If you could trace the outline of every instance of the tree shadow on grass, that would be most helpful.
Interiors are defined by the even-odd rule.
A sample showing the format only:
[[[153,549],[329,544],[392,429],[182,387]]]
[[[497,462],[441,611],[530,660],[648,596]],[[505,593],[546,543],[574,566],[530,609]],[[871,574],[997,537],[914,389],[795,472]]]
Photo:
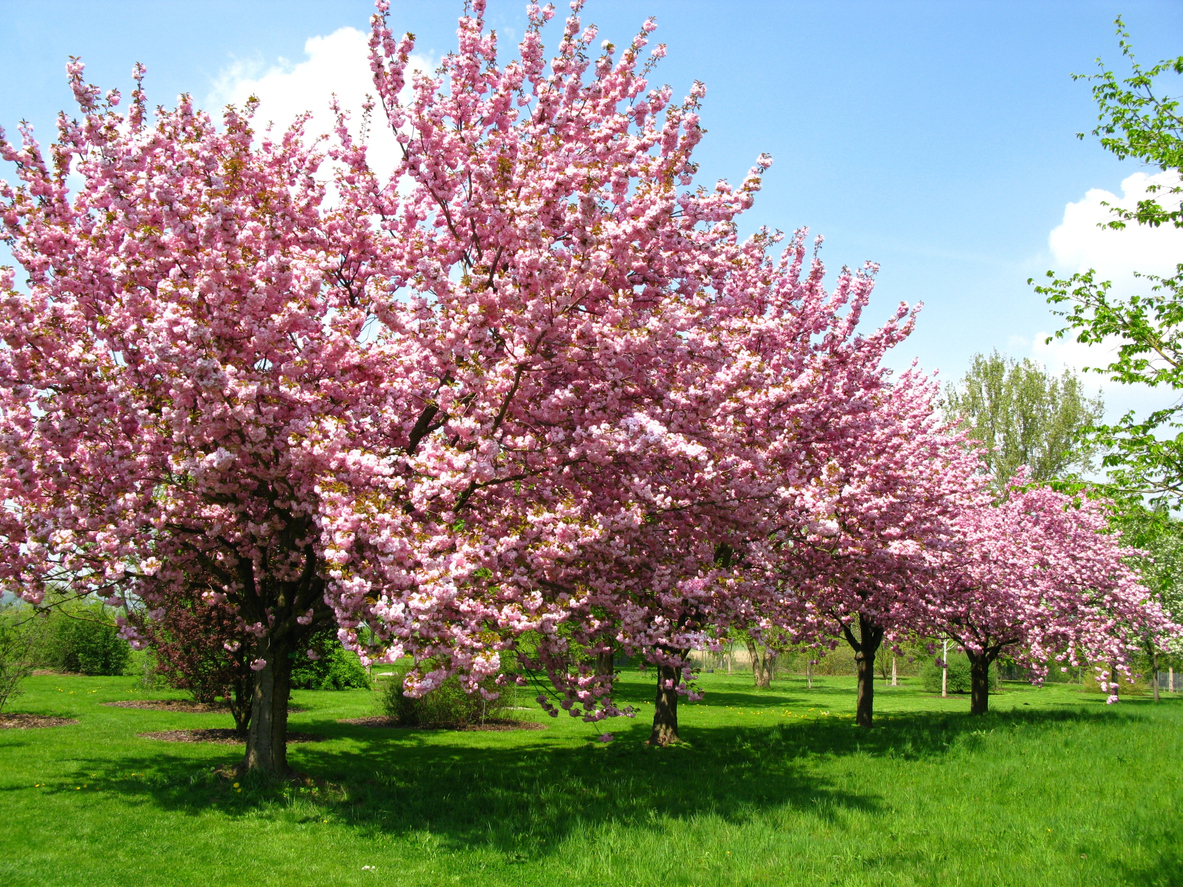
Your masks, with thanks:
[[[238,789],[207,760],[204,768],[185,756],[122,756],[120,768],[153,774],[145,780],[89,778],[90,786],[183,815],[207,812],[213,807],[234,815],[273,815],[299,822],[331,817],[373,834],[431,834],[445,846],[458,850],[485,847],[522,860],[553,854],[564,840],[586,833],[590,825],[613,824],[627,828],[662,829],[662,822],[708,816],[739,824],[786,805],[838,826],[847,812],[877,813],[883,805],[873,794],[842,790],[759,738],[768,731],[716,728],[697,745],[651,750],[640,743],[648,729],[633,723],[613,744],[541,741],[537,732],[501,734],[481,748],[441,733],[353,726],[312,719],[300,722],[299,729],[349,741],[349,751],[332,742],[288,746],[292,765],[316,778],[318,788],[264,785],[243,779]],[[90,774],[103,768],[98,756],[77,763],[78,772]],[[235,763],[241,751],[229,747],[221,768]]]
[[[1137,817],[1126,829],[1130,846],[1138,849],[1130,858],[1112,860],[1111,865],[1125,876],[1121,883],[1145,885],[1149,887],[1177,887],[1183,883],[1183,824],[1178,819]]]
[[[91,778],[92,786],[182,814],[196,814],[216,807],[232,815],[273,815],[296,823],[330,817],[375,834],[433,834],[443,845],[458,850],[486,847],[520,860],[555,853],[563,841],[598,825],[661,830],[666,821],[713,817],[738,825],[786,808],[840,827],[847,813],[886,813],[887,806],[874,791],[852,791],[817,773],[810,757],[864,755],[914,759],[935,758],[956,749],[972,750],[979,738],[994,729],[1045,729],[1057,724],[1133,718],[1116,712],[1038,711],[997,713],[978,718],[952,714],[913,713],[883,720],[874,730],[859,730],[847,719],[783,722],[771,727],[711,726],[685,729],[688,744],[660,750],[643,746],[649,725],[632,721],[613,729],[617,740],[606,746],[569,737],[563,745],[536,733],[482,734],[479,746],[468,735],[357,726],[312,717],[300,720],[299,730],[322,734],[331,741],[288,746],[292,765],[318,779],[318,788],[268,785],[244,779],[239,787],[218,772],[238,762],[242,750],[227,746],[225,755],[202,755],[204,768],[191,756],[162,754],[119,758],[122,769],[153,774],[145,780]],[[103,770],[103,758],[78,762],[79,773]]]

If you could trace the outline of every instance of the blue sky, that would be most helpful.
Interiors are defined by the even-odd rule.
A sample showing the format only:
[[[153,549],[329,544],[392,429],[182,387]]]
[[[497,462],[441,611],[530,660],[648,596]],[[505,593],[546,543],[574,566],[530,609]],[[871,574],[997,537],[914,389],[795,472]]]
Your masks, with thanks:
[[[1034,356],[1054,367],[1088,363],[1084,349],[1042,344],[1057,322],[1026,281],[1050,268],[1068,272],[1091,264],[1117,278],[1132,268],[1162,270],[1183,257],[1183,235],[1165,231],[1152,238],[1096,233],[1100,199],[1136,192],[1139,164],[1119,162],[1077,131],[1091,130],[1096,114],[1087,83],[1071,81],[1071,72],[1092,73],[1096,56],[1122,71],[1112,20],[1122,13],[1143,63],[1183,53],[1183,2],[1137,2],[728,2],[590,0],[583,17],[619,45],[628,41],[648,13],[658,18],[656,39],[670,48],[654,77],[683,94],[697,78],[709,87],[702,117],[708,133],[698,152],[702,181],[739,180],[763,150],[776,159],[747,224],[791,230],[803,225],[827,237],[822,256],[832,268],[872,260],[882,265],[872,319],[884,318],[897,301],[926,303],[917,331],[891,360],[899,368],[914,358],[949,382],[962,375],[972,354],[996,348],[1017,357]],[[0,122],[11,135],[24,118],[49,142],[55,113],[71,101],[63,72],[67,55],[82,56],[93,83],[127,90],[134,61],[147,64],[149,101],[168,104],[184,90],[208,108],[256,89],[278,109],[307,99],[309,110],[323,111],[323,101],[301,84],[322,81],[352,88],[359,81],[343,78],[354,36],[339,29],[366,31],[371,5],[366,2],[12,2],[0,0]],[[429,65],[452,47],[460,2],[392,2],[391,25],[418,35],[417,50]],[[487,20],[503,36],[506,53],[522,32],[525,3],[491,0]],[[1110,413],[1156,405],[1163,395],[1105,386]]]

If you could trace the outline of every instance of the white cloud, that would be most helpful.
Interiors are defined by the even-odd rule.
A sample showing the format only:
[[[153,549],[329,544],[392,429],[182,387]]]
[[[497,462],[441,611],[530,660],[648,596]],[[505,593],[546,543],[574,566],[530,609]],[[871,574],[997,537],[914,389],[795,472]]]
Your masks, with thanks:
[[[1139,200],[1152,196],[1161,203],[1177,202],[1177,196],[1166,193],[1166,189],[1179,182],[1178,175],[1172,171],[1153,175],[1135,173],[1122,181],[1122,196],[1100,189],[1090,189],[1081,201],[1066,204],[1062,223],[1049,234],[1049,246],[1059,270],[1072,273],[1094,268],[1100,279],[1112,281],[1123,290],[1134,285],[1133,271],[1164,276],[1173,274],[1176,264],[1183,261],[1183,230],[1168,226],[1152,228],[1131,223],[1121,230],[1097,227],[1115,219],[1107,205],[1133,209]],[[1148,185],[1164,186],[1155,195],[1146,191]]]
[[[1173,275],[1176,265],[1183,260],[1183,231],[1170,226],[1151,228],[1131,223],[1120,230],[1097,226],[1115,219],[1109,206],[1133,209],[1139,200],[1152,196],[1164,205],[1178,198],[1166,190],[1180,180],[1175,172],[1150,175],[1138,172],[1121,181],[1121,196],[1102,189],[1090,189],[1080,201],[1066,204],[1062,223],[1049,233],[1049,245],[1058,275],[1067,275],[1095,268],[1097,279],[1113,281],[1112,292],[1121,297],[1148,290],[1151,282],[1135,278],[1134,272],[1164,276]],[[1106,420],[1113,421],[1130,410],[1141,416],[1177,401],[1177,392],[1140,385],[1127,385],[1110,381],[1107,375],[1085,371],[1089,368],[1103,368],[1114,360],[1120,343],[1116,338],[1094,345],[1080,344],[1073,336],[1047,341],[1049,333],[1041,331],[1029,338],[1013,336],[1009,344],[1013,354],[1026,352],[1056,375],[1068,368],[1078,373],[1089,392],[1101,391],[1106,405]],[[1153,194],[1146,191],[1148,185],[1161,185],[1161,190]]]
[[[295,63],[282,58],[270,66],[260,62],[236,62],[221,71],[206,106],[215,108],[231,103],[240,106],[253,94],[261,100],[255,121],[263,126],[270,121],[280,130],[287,127],[299,114],[309,112],[313,115],[305,130],[311,136],[331,134],[335,121],[329,106],[334,93],[342,108],[351,114],[351,128],[357,137],[365,96],[375,94],[368,58],[368,35],[351,27],[343,27],[328,35],[311,37],[304,43],[305,59]],[[399,155],[397,145],[381,111],[376,108],[368,139],[370,163],[377,172],[387,175],[393,168]],[[410,68],[430,71],[429,59],[412,55]]]

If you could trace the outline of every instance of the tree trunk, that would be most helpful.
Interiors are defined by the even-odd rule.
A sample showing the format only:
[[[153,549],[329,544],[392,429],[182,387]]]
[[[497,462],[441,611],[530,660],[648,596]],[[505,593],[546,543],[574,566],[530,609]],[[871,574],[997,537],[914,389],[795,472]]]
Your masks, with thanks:
[[[250,723],[248,728],[246,755],[240,767],[241,772],[256,771],[284,778],[293,774],[286,757],[287,724],[292,662],[288,645],[272,638],[260,645],[265,652],[259,657],[266,659],[266,665],[256,673],[253,691]]]
[[[892,660],[891,681],[891,686],[895,687],[898,686],[897,669],[896,658],[893,654]]]
[[[679,741],[677,716],[678,696],[675,689],[681,679],[681,669],[673,666],[660,665],[658,669],[658,682],[654,712],[652,733],[647,742],[650,746],[666,746]]]
[[[858,679],[856,718],[856,724],[861,727],[873,727],[874,668],[874,653],[867,654],[857,651],[855,656]]]
[[[1169,692],[1174,693],[1175,691],[1175,684],[1174,671],[1173,666],[1169,666],[1168,683],[1168,688]]]
[[[253,708],[253,681],[249,679],[240,680],[236,679],[233,683],[230,695],[225,698],[235,723],[235,733],[242,738],[247,737]]]
[[[611,677],[615,674],[614,665],[614,650],[610,649],[596,654],[596,675]]]
[[[873,725],[874,673],[875,656],[883,637],[884,630],[860,612],[859,617],[859,641],[855,644],[850,632],[846,632],[848,641],[854,645],[858,679],[856,717],[856,725],[869,728]]]
[[[970,662],[971,692],[971,715],[987,714],[989,704],[989,672],[992,662],[990,657],[987,653],[975,654],[970,651],[965,650]]]
[[[754,682],[755,688],[768,689],[771,685],[774,655],[768,648],[753,641],[749,641],[746,645],[751,658]]]

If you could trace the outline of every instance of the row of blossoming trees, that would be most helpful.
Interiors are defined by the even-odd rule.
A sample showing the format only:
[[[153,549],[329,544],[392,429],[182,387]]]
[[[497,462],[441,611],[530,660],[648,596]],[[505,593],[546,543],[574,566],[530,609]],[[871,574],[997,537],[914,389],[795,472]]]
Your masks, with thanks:
[[[875,332],[857,332],[875,269],[843,270],[831,291],[804,236],[736,235],[769,161],[764,157],[740,185],[692,189],[701,86],[679,105],[646,78],[664,46],[645,53],[652,22],[620,53],[570,15],[554,58],[545,59],[540,35],[553,10],[532,6],[518,58],[501,66],[478,0],[459,24],[460,45],[434,76],[405,81],[412,41],[389,32],[382,2],[372,24],[373,113],[397,135],[403,154],[391,177],[376,175],[344,114],[331,145],[252,127],[253,107],[226,110],[219,125],[188,101],[150,113],[138,78],[127,112],[68,66],[80,115],[60,118],[58,138],[46,155],[28,130],[0,147],[19,183],[0,187],[3,235],[26,278],[19,291],[11,268],[0,275],[0,545],[0,582],[33,603],[57,583],[137,610],[128,628],[205,618],[232,658],[254,671],[245,767],[283,773],[291,664],[326,623],[367,658],[415,657],[405,689],[419,695],[458,673],[470,688],[502,671],[502,656],[550,676],[562,708],[591,720],[615,713],[609,652],[641,654],[659,674],[654,742],[677,738],[676,699],[687,691],[688,654],[735,626],[810,643],[844,637],[859,661],[858,724],[872,724],[872,668],[879,647],[908,632],[952,634],[974,662],[974,711],[986,710],[987,666],[1002,653],[1041,668],[1052,658],[1124,668],[1132,631],[1174,631],[1149,601],[1099,503],[1017,485],[996,502],[973,449],[935,414],[933,382],[912,371],[892,379],[881,360],[913,327],[905,307]]]

